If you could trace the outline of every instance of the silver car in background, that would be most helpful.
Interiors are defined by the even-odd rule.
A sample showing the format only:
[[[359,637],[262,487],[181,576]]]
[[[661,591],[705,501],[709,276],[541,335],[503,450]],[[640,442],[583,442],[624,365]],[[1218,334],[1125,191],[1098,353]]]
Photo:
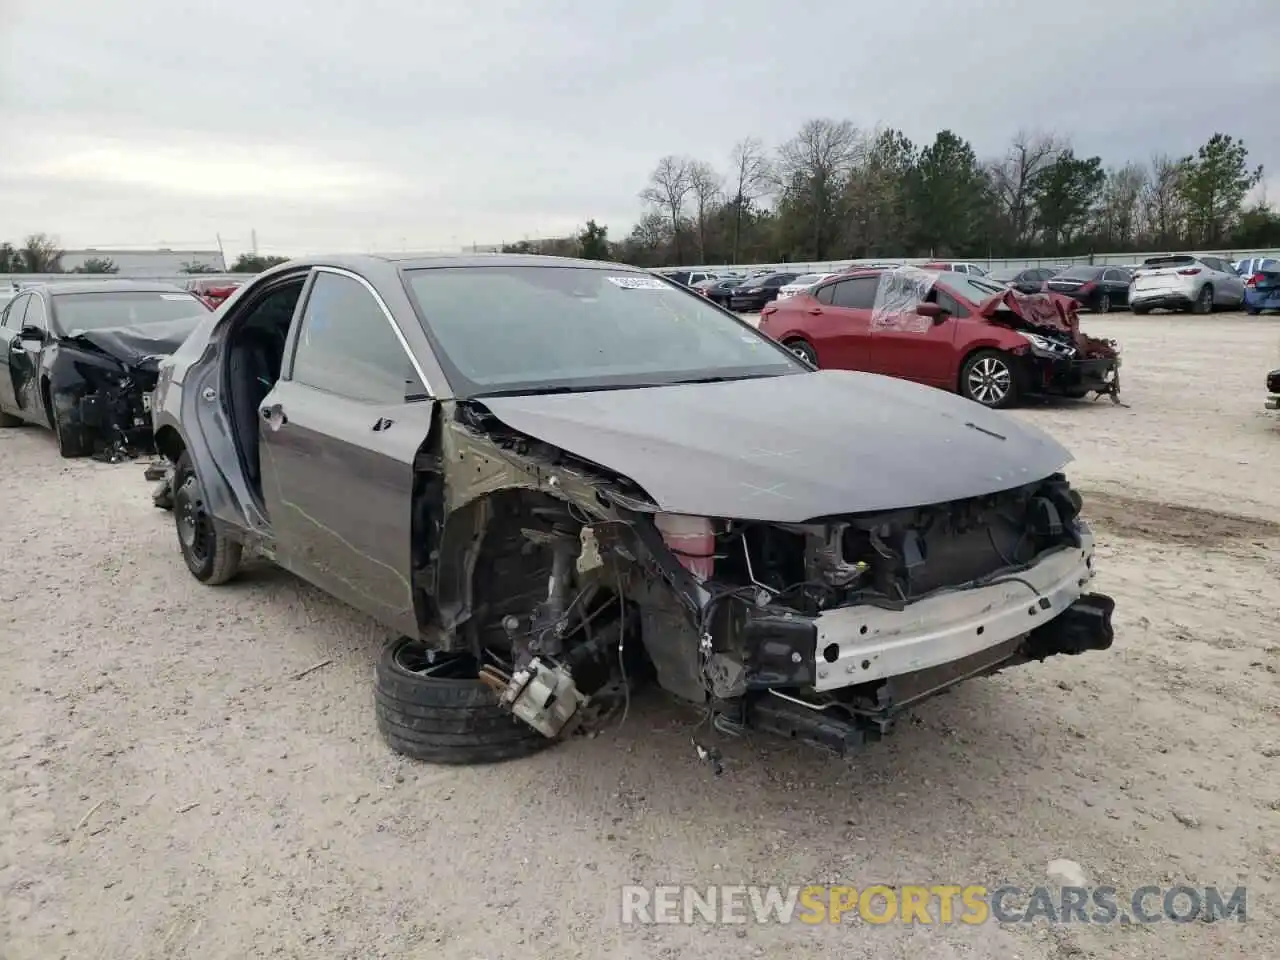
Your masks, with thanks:
[[[811,287],[836,274],[830,273],[812,273],[802,275],[779,289],[777,299],[780,300],[785,299],[807,290]]]
[[[1156,308],[1207,314],[1217,307],[1240,308],[1244,298],[1244,280],[1229,263],[1220,258],[1207,255],[1171,255],[1147,259],[1133,275],[1129,298],[1133,314],[1144,314]]]

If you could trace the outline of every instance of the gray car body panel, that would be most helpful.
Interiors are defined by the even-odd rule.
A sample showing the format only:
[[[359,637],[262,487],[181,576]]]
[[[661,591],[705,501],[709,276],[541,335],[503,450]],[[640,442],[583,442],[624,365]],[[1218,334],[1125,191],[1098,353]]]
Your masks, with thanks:
[[[825,516],[923,506],[1002,491],[1054,474],[1073,458],[1066,449],[1041,430],[947,392],[875,374],[825,371],[719,383],[558,395],[491,398],[482,401],[505,425],[630,478],[666,512],[776,522],[799,522]]]
[[[415,460],[440,410],[471,402],[454,394],[403,285],[402,269],[512,264],[616,270],[619,266],[590,261],[501,255],[433,258],[323,257],[287,263],[258,275],[202,320],[183,345],[161,364],[152,417],[160,450],[174,449],[163,438],[181,438],[199,481],[206,508],[230,535],[265,550],[282,565],[404,633],[415,626],[408,592]],[[1033,427],[941,391],[870,374],[806,373],[721,383],[540,396],[478,398],[503,424],[630,479],[666,511],[781,522],[942,502],[1006,489],[1052,474],[1071,458],[1061,446]],[[370,286],[422,373],[432,399],[388,407],[356,404],[289,381],[291,349],[307,291],[298,301],[286,348],[282,376],[261,406],[283,405],[289,420],[274,436],[263,426],[261,502],[244,472],[223,400],[223,351],[227,333],[248,304],[278,281],[302,281],[319,268],[346,272]],[[452,470],[446,470],[446,512],[459,509],[466,497],[514,486],[538,487],[537,466],[523,479],[495,448],[474,455],[493,464],[492,485],[482,475],[449,494]],[[373,428],[383,418],[395,424],[388,432]]]

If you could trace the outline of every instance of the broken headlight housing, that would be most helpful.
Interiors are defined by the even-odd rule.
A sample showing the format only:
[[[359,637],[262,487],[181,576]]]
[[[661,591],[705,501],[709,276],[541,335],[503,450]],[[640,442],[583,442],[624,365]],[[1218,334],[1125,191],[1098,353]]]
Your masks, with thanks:
[[[1073,345],[1038,334],[1019,330],[1020,335],[1027,340],[1036,355],[1057,359],[1071,359],[1075,357],[1078,349]]]

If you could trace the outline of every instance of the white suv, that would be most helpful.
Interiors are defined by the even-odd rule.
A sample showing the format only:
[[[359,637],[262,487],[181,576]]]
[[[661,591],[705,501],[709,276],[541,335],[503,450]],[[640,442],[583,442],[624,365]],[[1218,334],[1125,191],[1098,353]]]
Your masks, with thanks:
[[[1133,314],[1145,314],[1155,307],[1207,314],[1220,305],[1238,310],[1244,299],[1244,279],[1222,258],[1205,255],[1174,255],[1147,259],[1132,276],[1129,299]]]

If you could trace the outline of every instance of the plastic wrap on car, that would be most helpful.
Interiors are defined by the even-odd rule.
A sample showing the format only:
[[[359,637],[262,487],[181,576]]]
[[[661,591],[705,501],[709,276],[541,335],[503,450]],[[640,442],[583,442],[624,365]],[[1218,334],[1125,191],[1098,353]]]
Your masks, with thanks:
[[[931,319],[919,315],[916,311],[920,303],[925,302],[937,279],[937,272],[910,266],[904,266],[883,271],[880,275],[871,315],[871,325],[873,329],[891,329],[909,332],[926,332],[931,324]]]

